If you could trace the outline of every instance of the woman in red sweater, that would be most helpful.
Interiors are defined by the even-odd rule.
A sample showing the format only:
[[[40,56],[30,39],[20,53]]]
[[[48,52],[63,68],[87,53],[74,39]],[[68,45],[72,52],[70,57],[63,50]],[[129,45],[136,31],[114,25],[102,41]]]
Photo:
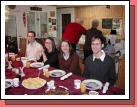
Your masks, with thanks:
[[[61,43],[59,49],[60,47],[60,54],[58,56],[60,66],[60,70],[61,69],[67,72],[67,73],[70,72],[71,72],[76,75],[81,76],[80,68],[79,63],[79,59],[78,55],[74,52],[71,45],[69,41],[65,40],[64,39]]]

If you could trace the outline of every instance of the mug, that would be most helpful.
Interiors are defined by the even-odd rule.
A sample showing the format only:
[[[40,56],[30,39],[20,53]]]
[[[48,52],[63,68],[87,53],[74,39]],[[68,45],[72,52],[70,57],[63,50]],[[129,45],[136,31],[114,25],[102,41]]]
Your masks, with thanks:
[[[19,78],[15,78],[14,77],[13,82],[14,87],[18,87],[19,85]]]
[[[74,88],[76,89],[80,89],[81,80],[77,79],[75,79],[74,82]]]

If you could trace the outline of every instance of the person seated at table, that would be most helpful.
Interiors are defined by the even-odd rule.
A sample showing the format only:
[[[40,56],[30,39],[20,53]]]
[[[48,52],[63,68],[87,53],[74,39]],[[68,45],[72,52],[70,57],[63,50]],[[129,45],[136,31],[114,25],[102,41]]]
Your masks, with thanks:
[[[47,65],[48,64],[52,67],[59,69],[59,65],[58,56],[59,52],[56,48],[54,40],[52,37],[47,37],[45,40],[45,49],[42,48],[37,51],[37,61],[40,62],[44,62],[44,65]],[[42,53],[42,55],[40,58],[39,53]]]
[[[87,78],[88,79],[95,79],[101,81],[104,85],[107,81],[112,87],[115,84],[116,80],[116,72],[115,63],[114,59],[109,56],[106,54],[105,53],[102,49],[102,48],[104,45],[104,40],[102,36],[100,35],[96,35],[98,36],[93,36],[91,40],[91,46],[93,53],[92,55],[88,56],[85,62],[84,72],[83,77]]]
[[[42,47],[43,49],[42,45],[35,40],[36,35],[34,31],[28,31],[27,36],[27,40],[28,38],[29,44],[27,45],[26,54],[27,58],[32,60],[36,60],[36,54],[37,50],[41,49]],[[41,56],[41,53],[40,54]]]
[[[72,72],[72,73],[77,75],[80,76],[81,76],[80,68],[79,63],[79,58],[77,54],[75,53],[77,52],[74,52],[70,43],[68,40],[63,40],[60,45],[59,50],[60,48],[60,54],[58,56],[60,67],[60,69],[66,71],[68,74],[68,72]]]

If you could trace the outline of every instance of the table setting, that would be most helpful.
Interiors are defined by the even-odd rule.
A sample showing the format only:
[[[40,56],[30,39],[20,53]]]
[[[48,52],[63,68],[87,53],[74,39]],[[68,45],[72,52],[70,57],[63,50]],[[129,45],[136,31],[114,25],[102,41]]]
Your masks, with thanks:
[[[10,69],[6,69],[9,67],[5,66],[5,77],[6,77],[5,81],[9,79],[11,81],[9,82],[5,82],[5,94],[8,95],[25,95],[23,94],[32,95],[124,95],[125,93],[125,91],[116,87],[112,86],[109,86],[109,83],[103,84],[99,81],[94,79],[87,79],[76,75],[71,72],[66,73],[65,71],[59,69],[55,69],[49,65],[36,66],[38,67],[35,67],[30,65],[37,62],[35,62],[29,63],[29,67],[23,65],[21,61],[12,61],[12,62],[11,66],[14,68]],[[27,61],[26,64],[27,66]],[[105,86],[106,88],[103,87]]]

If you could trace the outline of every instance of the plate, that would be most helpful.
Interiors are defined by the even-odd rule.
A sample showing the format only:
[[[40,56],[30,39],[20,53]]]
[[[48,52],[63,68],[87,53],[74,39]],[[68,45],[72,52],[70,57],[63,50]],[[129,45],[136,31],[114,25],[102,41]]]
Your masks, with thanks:
[[[42,87],[46,84],[46,80],[45,80],[41,78],[38,77],[34,78],[29,78],[22,81],[22,86],[23,86],[28,89],[38,89]]]
[[[94,79],[88,79],[81,82],[86,84],[86,89],[92,90],[96,90],[101,89],[103,85],[102,82],[99,81]]]
[[[14,56],[18,56],[14,53],[9,53],[9,57]],[[5,57],[8,57],[8,53],[7,54],[6,52]]]
[[[27,57],[21,57],[21,60],[27,60]],[[20,57],[15,59],[17,60],[15,61],[20,61]]]
[[[11,79],[5,79],[5,89],[6,89],[12,86],[13,84],[13,80]]]
[[[43,66],[45,64],[41,62],[34,62],[36,63],[31,63],[30,66],[34,68],[38,68]]]
[[[54,70],[50,71],[50,76],[55,77],[60,77],[66,74],[66,72],[62,70]]]
[[[47,95],[69,95],[69,93],[68,90],[69,92],[68,88],[67,88],[63,86],[57,86],[56,89],[47,89],[44,94]]]

